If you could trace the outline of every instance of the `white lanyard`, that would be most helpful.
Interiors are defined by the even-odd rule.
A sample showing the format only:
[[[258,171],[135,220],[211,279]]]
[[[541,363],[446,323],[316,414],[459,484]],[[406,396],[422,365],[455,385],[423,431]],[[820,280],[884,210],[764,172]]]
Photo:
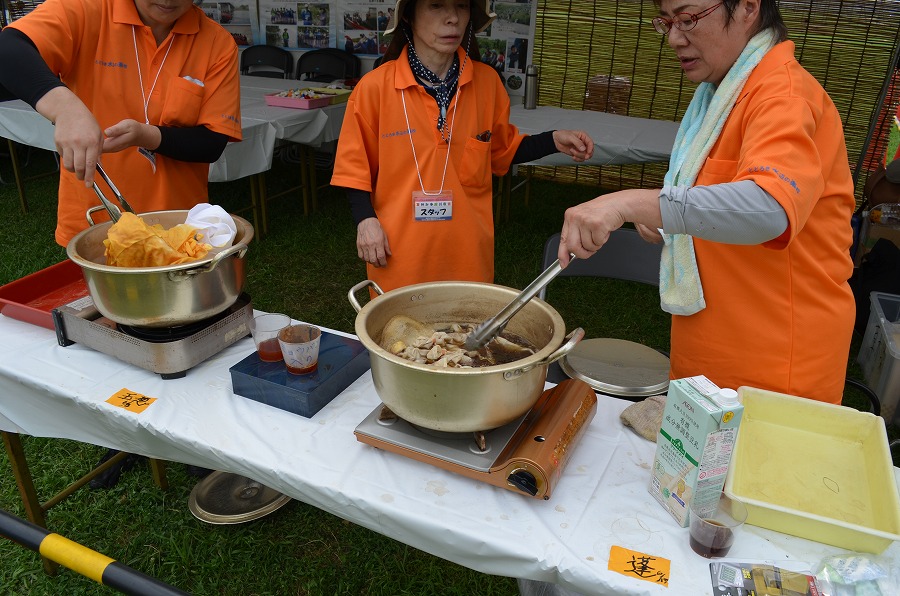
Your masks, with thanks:
[[[174,34],[172,34],[169,45],[151,86],[149,93],[145,94],[137,45],[136,40],[135,26],[132,24],[132,30],[136,61],[138,72],[143,104],[145,120],[145,124],[150,124],[148,113],[149,97],[151,97],[161,71],[174,41]]]
[[[454,111],[449,135],[447,141],[447,154],[445,160],[440,189],[435,192],[429,192],[425,190],[418,162],[413,140],[413,136],[406,107],[404,90],[401,88],[401,98],[410,142],[422,193],[428,196],[438,196],[442,194],[446,175],[447,166],[449,162],[450,149],[455,121],[455,117],[457,113],[458,101],[462,89],[460,85],[457,90],[454,102]]]

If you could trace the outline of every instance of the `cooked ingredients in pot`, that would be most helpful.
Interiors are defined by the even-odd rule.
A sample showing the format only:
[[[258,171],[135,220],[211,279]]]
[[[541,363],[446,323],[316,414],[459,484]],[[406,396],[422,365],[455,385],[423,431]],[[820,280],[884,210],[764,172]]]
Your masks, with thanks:
[[[437,367],[464,368],[480,367],[503,364],[524,358],[536,352],[535,348],[526,339],[505,331],[478,351],[467,351],[464,346],[467,337],[475,328],[474,324],[451,323],[428,326],[404,315],[396,315],[389,320],[382,334],[381,346],[392,353],[410,361]]]
[[[103,241],[105,248],[106,264],[123,267],[152,267],[174,265],[190,262],[204,258],[212,247],[200,241],[202,236],[195,227],[185,224],[179,224],[167,230],[159,224],[150,226],[140,217],[132,213],[125,212],[118,221],[109,228],[107,239]]]

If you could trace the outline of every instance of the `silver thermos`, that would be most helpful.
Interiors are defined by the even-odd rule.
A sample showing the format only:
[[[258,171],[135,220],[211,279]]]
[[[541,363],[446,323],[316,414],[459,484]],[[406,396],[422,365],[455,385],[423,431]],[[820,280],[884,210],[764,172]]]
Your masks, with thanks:
[[[537,104],[539,80],[539,70],[537,66],[533,65],[527,65],[526,69],[524,99],[524,109],[535,109]]]

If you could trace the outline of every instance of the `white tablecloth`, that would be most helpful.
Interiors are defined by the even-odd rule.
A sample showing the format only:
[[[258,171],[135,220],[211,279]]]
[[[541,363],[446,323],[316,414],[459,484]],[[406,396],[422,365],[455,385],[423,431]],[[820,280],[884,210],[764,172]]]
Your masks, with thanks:
[[[543,106],[527,111],[520,103],[511,106],[510,121],[526,134],[534,134],[550,130],[585,130],[595,143],[594,156],[583,164],[597,166],[652,162],[668,162],[680,122],[668,121],[624,116],[596,111],[563,109],[558,107]],[[578,165],[568,156],[557,153],[523,165],[566,166]]]
[[[220,159],[210,166],[209,182],[229,181],[270,170],[276,141],[288,141],[318,147],[337,138],[346,104],[339,104],[320,109],[306,110],[267,106],[265,102],[265,94],[302,86],[301,81],[248,76],[241,76],[242,142],[229,143]],[[0,136],[24,144],[52,151],[55,150],[53,125],[21,100],[0,102]]]
[[[543,580],[589,594],[712,595],[708,562],[690,551],[687,533],[646,492],[655,446],[622,426],[617,417],[629,402],[600,395],[597,414],[575,450],[549,502],[537,500],[470,479],[357,442],[352,431],[379,403],[369,371],[310,420],[233,394],[228,369],[253,351],[252,341],[247,337],[189,371],[184,379],[168,380],[80,345],[60,348],[53,332],[0,315],[0,429],[38,436],[67,438],[154,457],[243,474],[299,500],[443,558],[485,573]],[[730,554],[741,559],[815,563],[841,549],[750,526]],[[669,589],[607,570],[608,558],[612,544],[671,560]],[[104,402],[123,387],[157,399],[143,414],[133,414]],[[895,566],[900,565],[900,546],[895,542],[884,554]]]

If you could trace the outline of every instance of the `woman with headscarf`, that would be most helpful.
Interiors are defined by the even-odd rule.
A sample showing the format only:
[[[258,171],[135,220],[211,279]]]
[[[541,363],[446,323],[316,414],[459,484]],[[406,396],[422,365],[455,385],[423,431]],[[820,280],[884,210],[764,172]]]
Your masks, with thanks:
[[[509,122],[509,98],[495,70],[480,62],[475,34],[486,29],[496,15],[489,13],[487,0],[399,0],[385,33],[393,35],[382,65],[363,77],[349,98],[338,145],[332,185],[346,188],[357,227],[358,256],[367,262],[368,276],[385,291],[413,283],[447,280],[493,282],[494,248],[491,175],[504,175],[512,164],[526,162],[559,151],[580,162],[592,156],[594,142],[582,131],[554,131],[527,137]]]

